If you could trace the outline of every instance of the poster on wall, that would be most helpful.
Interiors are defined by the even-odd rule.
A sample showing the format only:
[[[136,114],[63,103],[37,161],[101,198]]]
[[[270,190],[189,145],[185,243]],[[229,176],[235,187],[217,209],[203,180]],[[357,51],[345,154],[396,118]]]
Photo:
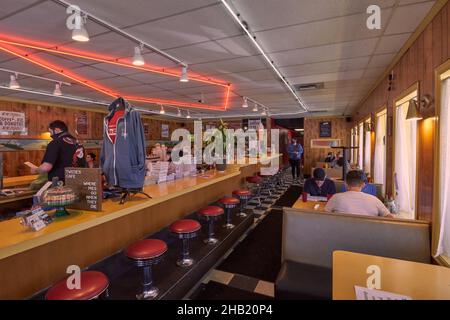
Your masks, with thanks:
[[[81,112],[76,115],[76,134],[81,135],[87,135],[88,133],[88,117],[86,112]]]
[[[324,138],[330,138],[332,135],[331,121],[328,121],[324,122],[320,122],[319,127],[319,137]]]
[[[25,121],[25,113],[5,111],[0,111],[0,133],[3,134],[24,133],[26,132]]]
[[[166,124],[162,124],[161,131],[161,137],[164,138],[168,138],[169,136],[169,125]]]
[[[248,130],[259,130],[261,128],[262,124],[260,119],[249,119],[248,122]]]

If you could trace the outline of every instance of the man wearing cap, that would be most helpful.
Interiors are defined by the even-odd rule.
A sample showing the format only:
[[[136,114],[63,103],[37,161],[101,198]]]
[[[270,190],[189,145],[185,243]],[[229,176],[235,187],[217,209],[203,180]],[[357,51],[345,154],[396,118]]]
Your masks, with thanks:
[[[321,168],[316,168],[313,172],[313,177],[305,181],[303,193],[304,192],[312,196],[317,196],[326,197],[332,195],[336,193],[336,188],[334,182],[330,179],[326,178],[325,171]]]

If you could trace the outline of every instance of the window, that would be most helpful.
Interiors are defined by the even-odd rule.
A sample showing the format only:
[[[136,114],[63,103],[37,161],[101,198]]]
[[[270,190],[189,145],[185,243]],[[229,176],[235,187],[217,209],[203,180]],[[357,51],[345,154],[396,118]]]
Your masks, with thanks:
[[[416,203],[416,171],[417,153],[416,149],[417,139],[417,120],[407,121],[406,118],[408,111],[409,101],[417,96],[417,90],[407,96],[396,102],[395,107],[395,131],[394,172],[394,187],[397,203],[400,213],[400,217],[408,219],[415,219]]]
[[[351,163],[354,164],[358,163],[357,162],[358,156],[358,148],[357,150],[358,144],[358,126],[355,126],[352,130],[352,137],[353,147],[355,147],[356,148],[351,150],[352,159]]]
[[[376,126],[375,133],[376,137],[375,140],[374,163],[374,183],[382,184],[382,192],[384,196],[386,188],[386,142],[387,114],[387,110],[385,109],[376,115]]]
[[[440,104],[438,103],[439,124],[438,147],[438,160],[439,164],[436,169],[438,170],[437,178],[435,184],[437,191],[437,195],[435,205],[437,212],[437,216],[433,221],[436,228],[433,233],[435,239],[437,239],[437,244],[433,243],[434,248],[433,253],[434,256],[444,258],[449,265],[450,249],[450,169],[449,165],[450,161],[450,69],[441,75],[440,80],[441,91]]]
[[[358,153],[358,166],[361,170],[363,169],[363,165],[364,145],[364,124],[362,121],[358,126],[358,148],[359,146]]]
[[[364,152],[364,172],[368,173],[370,177],[371,175],[371,132],[369,129],[371,120],[370,118],[365,121],[364,129],[365,127]]]

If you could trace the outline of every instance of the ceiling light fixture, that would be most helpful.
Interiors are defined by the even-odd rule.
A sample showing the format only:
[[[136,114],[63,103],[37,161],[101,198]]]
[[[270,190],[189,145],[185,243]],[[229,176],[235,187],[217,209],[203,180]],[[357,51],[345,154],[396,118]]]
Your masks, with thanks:
[[[178,117],[182,117],[181,111],[178,107],[178,111],[177,115]]]
[[[261,114],[261,115],[266,116],[267,114],[266,110],[263,110]]]
[[[260,52],[264,58],[287,88],[294,97],[304,111],[301,112],[309,112],[305,105],[303,101],[296,93],[291,86],[286,80],[285,78],[275,66],[273,62],[267,55],[259,44],[256,40],[256,36],[252,35],[248,29],[248,26],[242,22],[237,14],[233,10],[226,0],[221,0],[222,3],[234,19],[241,27],[245,32],[254,45]]]
[[[243,101],[242,108],[248,108],[247,97],[243,97]]]
[[[190,119],[191,118],[189,110],[188,109],[186,118]]]
[[[20,86],[17,80],[18,75],[16,72],[15,74],[11,74],[10,77],[9,88],[13,89],[17,89],[21,87]]]
[[[142,55],[143,47],[142,43],[138,46],[134,47],[134,54],[132,64],[136,66],[141,66],[145,64],[145,63],[144,59]]]
[[[187,65],[182,67],[182,71],[180,76],[180,80],[178,81],[183,82],[188,82],[189,80],[188,73],[187,69],[188,69]]]
[[[160,112],[158,113],[162,114],[165,114],[165,111],[163,105],[161,105],[160,108]]]
[[[87,22],[87,15],[85,14],[80,13],[81,16],[80,17],[81,22],[79,28],[74,28],[72,31],[72,39],[79,42],[88,42],[89,40],[89,35],[85,27],[85,26]]]
[[[61,85],[61,83],[56,83],[55,86],[55,88],[53,92],[53,95],[58,96],[62,96]]]
[[[258,108],[256,103],[254,103],[254,106],[252,111],[254,112],[258,112]]]

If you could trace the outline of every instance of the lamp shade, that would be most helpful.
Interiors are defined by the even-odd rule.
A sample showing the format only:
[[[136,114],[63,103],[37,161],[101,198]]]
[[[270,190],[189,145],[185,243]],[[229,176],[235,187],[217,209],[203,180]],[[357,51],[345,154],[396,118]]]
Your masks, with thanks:
[[[413,99],[412,98],[409,102],[408,110],[406,118],[407,122],[408,121],[420,120],[424,118],[420,115],[420,114],[418,106],[417,101]]]

